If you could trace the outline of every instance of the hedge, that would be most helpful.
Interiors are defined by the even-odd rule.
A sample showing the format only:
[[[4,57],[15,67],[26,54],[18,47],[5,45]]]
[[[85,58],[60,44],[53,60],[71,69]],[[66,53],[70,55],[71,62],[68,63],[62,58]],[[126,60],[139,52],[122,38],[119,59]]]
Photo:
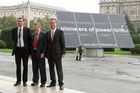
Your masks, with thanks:
[[[109,52],[114,52],[116,50],[113,48],[104,48],[104,51]]]
[[[6,47],[6,43],[2,40],[0,40],[0,48],[5,48]]]
[[[136,34],[132,34],[132,37],[134,44],[140,44],[140,36]]]
[[[5,30],[4,29],[1,33],[1,35],[0,39],[4,41],[6,44],[6,48],[12,48],[13,44],[12,39],[12,33],[10,28]]]
[[[130,48],[131,53],[134,54],[140,54],[140,44],[135,44],[135,47],[134,48]]]

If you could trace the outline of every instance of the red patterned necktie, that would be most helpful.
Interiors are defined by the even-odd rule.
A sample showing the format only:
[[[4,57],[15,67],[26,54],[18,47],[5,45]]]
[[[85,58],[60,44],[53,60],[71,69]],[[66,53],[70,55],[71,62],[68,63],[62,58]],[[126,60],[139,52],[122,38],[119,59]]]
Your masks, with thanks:
[[[38,48],[37,47],[38,36],[38,32],[35,33],[34,42],[34,49]]]

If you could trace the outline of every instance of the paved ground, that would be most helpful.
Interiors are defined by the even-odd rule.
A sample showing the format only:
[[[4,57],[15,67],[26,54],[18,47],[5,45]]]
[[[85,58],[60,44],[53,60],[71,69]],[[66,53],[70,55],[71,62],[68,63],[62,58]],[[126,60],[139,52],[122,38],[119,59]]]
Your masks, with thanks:
[[[75,56],[73,55],[67,54],[63,60],[64,73],[64,77],[65,87],[71,89],[82,91],[88,93],[140,93],[140,57],[138,56],[127,56],[109,55],[105,55],[105,57],[101,58],[91,58],[85,57],[79,62],[75,61]],[[0,53],[0,74],[12,77],[15,77],[15,66],[14,59],[10,54],[6,54]],[[31,62],[29,62],[29,80],[31,80],[32,75],[31,66]],[[47,76],[49,77],[48,70],[48,66],[46,64],[47,70]],[[49,84],[49,78],[47,84]],[[27,84],[30,85],[30,84],[31,83]]]
[[[15,82],[15,78],[7,77],[9,76],[4,76],[0,75],[0,83],[1,81],[0,89],[0,93],[84,93],[86,92],[82,92],[70,89],[65,88],[62,92],[62,90],[59,90],[59,87],[47,88],[45,87],[41,88],[38,86],[33,86],[35,87],[30,86],[24,87],[21,83],[21,85],[14,87],[13,84],[14,80]]]

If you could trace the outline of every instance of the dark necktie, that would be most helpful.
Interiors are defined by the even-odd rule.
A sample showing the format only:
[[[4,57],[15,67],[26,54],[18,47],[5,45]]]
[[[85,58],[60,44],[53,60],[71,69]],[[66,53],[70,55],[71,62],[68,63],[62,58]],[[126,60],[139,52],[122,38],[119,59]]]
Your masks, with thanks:
[[[38,48],[37,47],[38,36],[38,32],[35,33],[34,42],[34,49]]]
[[[21,27],[19,30],[18,40],[19,38],[19,47],[21,47],[21,38],[20,40],[21,36]]]

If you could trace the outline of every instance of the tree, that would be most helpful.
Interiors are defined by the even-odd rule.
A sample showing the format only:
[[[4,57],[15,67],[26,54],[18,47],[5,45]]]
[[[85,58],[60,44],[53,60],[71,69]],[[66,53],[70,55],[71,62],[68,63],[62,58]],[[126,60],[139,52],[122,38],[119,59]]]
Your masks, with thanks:
[[[5,17],[0,17],[0,32],[1,30],[0,39],[2,40],[6,43],[7,47],[8,48],[12,48],[13,43],[12,40],[12,34],[11,29],[14,27],[16,27],[16,17],[14,16],[3,16]],[[49,26],[49,20],[47,16],[44,18],[37,18],[30,21],[30,27],[32,30],[33,25],[35,22],[39,22],[41,24],[42,30],[43,31],[45,32],[47,28],[48,30]],[[27,19],[25,19],[25,26],[27,26]]]
[[[0,18],[0,30],[2,30],[14,27],[16,26],[16,17],[14,16],[4,16]]]
[[[140,28],[137,28],[137,34],[140,35]]]
[[[30,27],[32,30],[33,25],[35,22],[39,22],[41,25],[42,32],[43,30],[45,32],[48,28],[49,30],[49,20],[47,16],[44,18],[34,18],[34,19],[30,21]]]
[[[7,49],[8,48],[12,48],[13,44],[12,39],[12,34],[11,29],[13,28],[7,28],[9,29],[2,30],[1,34],[1,38],[0,39],[4,41],[6,44]]]
[[[12,45],[12,40],[11,36],[12,38],[11,34],[11,32],[12,34],[11,29],[16,26],[16,17],[14,16],[2,16],[4,17],[0,17],[0,28],[1,32],[0,35],[0,39],[4,41],[6,43],[7,47],[8,48],[12,48],[13,43]]]
[[[125,14],[125,17],[126,23],[130,32],[130,34],[136,34],[136,32],[134,28],[134,25],[131,23],[127,14]]]

